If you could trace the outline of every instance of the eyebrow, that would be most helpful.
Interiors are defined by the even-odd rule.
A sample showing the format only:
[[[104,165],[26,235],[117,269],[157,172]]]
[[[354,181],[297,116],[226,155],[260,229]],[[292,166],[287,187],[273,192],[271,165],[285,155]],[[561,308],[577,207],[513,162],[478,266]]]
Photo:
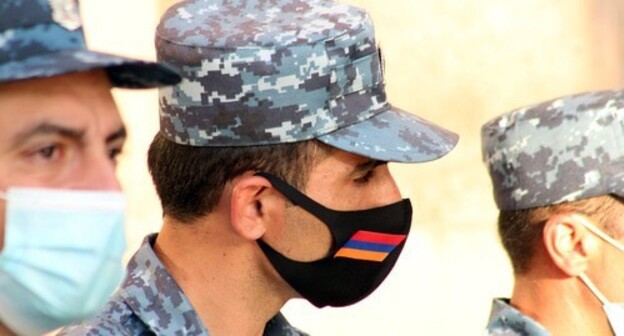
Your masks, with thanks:
[[[36,136],[47,135],[59,135],[63,137],[71,139],[75,141],[80,142],[84,139],[85,129],[78,129],[47,122],[44,122],[25,131],[21,132],[14,136],[12,142],[14,146],[18,146],[26,142],[30,139]],[[122,140],[127,137],[126,127],[122,126],[121,127],[107,136],[106,143],[110,143],[121,139]]]
[[[44,122],[31,128],[21,132],[14,136],[12,142],[14,146],[18,146],[26,142],[30,139],[36,136],[45,135],[51,135],[55,134],[64,137],[73,139],[77,141],[82,141],[84,137],[85,131],[84,129],[77,129],[64,126],[47,122]]]
[[[119,129],[109,135],[106,139],[106,143],[110,143],[115,141],[118,140],[122,140],[126,138],[127,136],[127,132],[125,127],[123,126],[122,125]]]
[[[381,165],[387,164],[387,162],[378,160],[371,159],[357,165],[353,170],[351,174],[356,174],[362,172],[369,171]]]

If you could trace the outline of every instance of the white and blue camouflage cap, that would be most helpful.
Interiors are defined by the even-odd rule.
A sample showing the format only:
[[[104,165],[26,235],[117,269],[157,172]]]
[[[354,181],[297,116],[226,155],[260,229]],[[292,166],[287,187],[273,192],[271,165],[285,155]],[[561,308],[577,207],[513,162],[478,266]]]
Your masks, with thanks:
[[[0,0],[0,83],[36,78],[43,78],[96,69],[105,69],[113,86],[129,88],[145,88],[176,84],[181,78],[171,67],[152,62],[148,62],[87,50],[81,22],[77,0]]]
[[[495,201],[501,210],[517,210],[550,205],[609,194],[624,197],[624,90],[582,93],[563,97],[513,111],[494,119],[482,126],[482,148],[484,160],[488,168],[493,185]]]
[[[265,145],[316,139],[340,149],[382,161],[419,162],[437,159],[450,151],[459,139],[457,135],[414,115],[392,106],[387,101],[384,86],[381,57],[375,41],[372,22],[365,11],[351,6],[324,0],[185,0],[170,8],[161,19],[156,35],[158,59],[179,69],[183,79],[180,84],[160,90],[160,133],[173,142],[194,146],[242,146]]]

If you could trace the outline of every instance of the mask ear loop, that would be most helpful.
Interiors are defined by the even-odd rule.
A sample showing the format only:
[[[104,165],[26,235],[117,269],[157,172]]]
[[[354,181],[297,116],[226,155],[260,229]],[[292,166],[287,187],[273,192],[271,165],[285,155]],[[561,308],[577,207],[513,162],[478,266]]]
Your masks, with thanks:
[[[602,239],[608,243],[612,245],[621,251],[624,252],[624,245],[606,234],[590,223],[584,217],[578,216],[574,216],[576,217],[580,219],[581,219],[581,224],[591,232]]]
[[[279,178],[271,174],[263,172],[258,172],[254,175],[265,178],[280,192],[286,196],[290,201],[306,210],[322,221],[329,222],[332,215],[331,210],[320,204]]]
[[[580,273],[579,277],[581,280],[590,290],[598,299],[602,304],[603,305],[607,305],[609,302],[606,298],[597,288],[591,280],[589,280],[589,279],[585,273]]]
[[[624,252],[624,245],[609,236],[595,226],[591,223],[585,218],[581,216],[574,216],[578,219],[580,219],[580,223],[587,229],[592,233],[621,251]],[[598,289],[593,282],[589,279],[585,273],[581,273],[579,277],[583,282],[598,299],[604,306],[610,303],[605,296]]]
[[[260,176],[267,179],[273,186],[276,189],[283,194],[295,205],[299,206],[324,223],[329,228],[327,223],[330,222],[332,217],[331,210],[320,204],[279,178],[271,174],[263,172],[257,172],[254,176]],[[331,245],[329,250],[330,254],[338,250],[337,239],[333,233],[331,233]],[[262,240],[260,240],[260,243],[265,244]]]

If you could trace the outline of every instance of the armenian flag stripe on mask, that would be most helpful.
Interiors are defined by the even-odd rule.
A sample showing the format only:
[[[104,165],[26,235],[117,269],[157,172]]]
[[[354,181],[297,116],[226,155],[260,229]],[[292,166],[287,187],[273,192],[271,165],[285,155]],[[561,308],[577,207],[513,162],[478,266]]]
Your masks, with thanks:
[[[406,235],[380,233],[368,231],[360,230],[353,235],[334,256],[334,258],[346,258],[380,262],[384,260],[393,249],[405,240]]]

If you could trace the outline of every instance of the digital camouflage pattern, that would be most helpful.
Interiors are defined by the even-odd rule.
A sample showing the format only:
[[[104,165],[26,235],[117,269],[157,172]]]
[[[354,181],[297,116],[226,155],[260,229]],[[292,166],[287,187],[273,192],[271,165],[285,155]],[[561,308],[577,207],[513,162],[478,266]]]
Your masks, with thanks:
[[[177,86],[160,89],[161,133],[176,143],[197,146],[242,146],[284,143],[316,138],[340,149],[386,161],[420,162],[439,158],[452,149],[457,141],[457,135],[392,106],[387,101],[384,86],[381,57],[375,41],[373,25],[366,12],[351,6],[324,0],[246,0],[232,1],[210,0],[186,0],[175,5],[166,12],[157,28],[156,43],[159,60],[178,68],[184,80]]]
[[[118,87],[137,88],[152,87],[175,84],[180,80],[179,76],[169,67],[155,63],[141,61],[87,50],[80,20],[78,4],[75,0],[1,0],[0,5],[0,83],[31,78],[39,78],[95,69],[106,69],[113,85]]]
[[[505,299],[494,299],[490,317],[485,334],[487,336],[548,336],[549,334],[543,327],[534,320],[520,312],[509,304],[509,300]]]
[[[209,332],[202,323],[190,302],[153,251],[152,246],[156,239],[157,235],[153,234],[146,237],[142,245],[129,262],[127,269],[127,274],[121,286],[107,304],[100,314],[86,321],[64,328],[58,335],[92,336],[115,335],[125,336],[136,335],[146,336],[153,335],[170,336],[174,335],[197,336],[208,336]],[[291,326],[280,312],[265,327],[264,336],[305,336],[308,335]]]
[[[614,194],[624,197],[624,90],[584,93],[560,98],[516,110],[488,122],[482,128],[482,147],[484,160],[489,170],[497,206],[503,210],[516,210],[555,204],[608,194]]]

